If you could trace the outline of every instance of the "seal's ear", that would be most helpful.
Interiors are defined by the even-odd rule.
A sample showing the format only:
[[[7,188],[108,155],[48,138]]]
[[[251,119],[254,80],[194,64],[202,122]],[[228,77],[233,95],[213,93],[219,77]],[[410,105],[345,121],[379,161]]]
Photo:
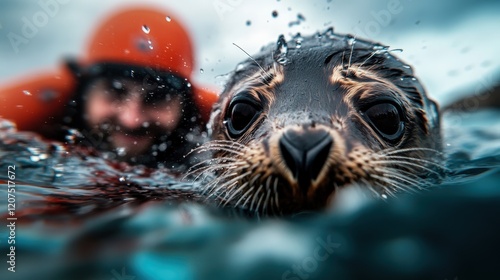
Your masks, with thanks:
[[[439,105],[434,100],[430,99],[428,99],[427,106],[427,116],[430,126],[431,129],[440,129],[440,122]]]

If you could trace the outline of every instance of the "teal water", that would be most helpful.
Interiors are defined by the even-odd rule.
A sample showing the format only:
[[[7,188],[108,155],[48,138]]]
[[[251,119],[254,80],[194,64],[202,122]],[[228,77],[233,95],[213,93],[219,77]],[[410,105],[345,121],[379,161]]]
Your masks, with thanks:
[[[177,198],[189,198],[189,184],[179,182],[179,178],[165,170],[154,171],[110,163],[83,150],[43,141],[34,135],[15,131],[4,124],[0,134],[0,179],[3,183],[0,189],[1,237],[0,248],[2,264],[0,279],[478,279],[477,275],[499,277],[500,224],[498,218],[500,211],[500,110],[443,115],[444,144],[449,176],[443,184],[418,194],[406,195],[391,199],[372,201],[349,196],[350,205],[315,214],[305,214],[284,218],[247,219],[194,203],[176,204]],[[7,169],[16,165],[16,219],[15,239],[16,273],[7,271],[10,246],[7,242],[10,232],[7,226]]]

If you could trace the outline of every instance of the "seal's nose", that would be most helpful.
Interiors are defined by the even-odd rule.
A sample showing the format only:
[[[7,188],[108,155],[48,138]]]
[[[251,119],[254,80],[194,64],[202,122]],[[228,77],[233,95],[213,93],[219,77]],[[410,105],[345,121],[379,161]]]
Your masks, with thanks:
[[[285,132],[280,139],[280,149],[284,160],[286,164],[299,184],[299,186],[306,192],[310,185],[312,180],[316,179],[323,167],[328,157],[331,147],[333,143],[333,139],[327,131],[322,129],[309,128],[305,128],[300,130],[290,129]]]

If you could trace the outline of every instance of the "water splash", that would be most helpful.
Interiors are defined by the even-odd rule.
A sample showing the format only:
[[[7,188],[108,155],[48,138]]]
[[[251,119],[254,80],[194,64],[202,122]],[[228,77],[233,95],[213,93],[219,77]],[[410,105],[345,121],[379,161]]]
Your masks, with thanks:
[[[387,51],[389,50],[389,46],[379,45],[381,44],[375,44],[372,48],[373,50],[378,51]]]
[[[287,59],[288,47],[287,43],[284,37],[284,35],[280,35],[277,41],[276,45],[276,49],[274,57],[274,59],[277,63],[281,64],[285,64],[287,63]]]
[[[126,149],[123,147],[118,147],[117,149],[116,147],[116,152],[118,156],[125,156],[126,154]]]

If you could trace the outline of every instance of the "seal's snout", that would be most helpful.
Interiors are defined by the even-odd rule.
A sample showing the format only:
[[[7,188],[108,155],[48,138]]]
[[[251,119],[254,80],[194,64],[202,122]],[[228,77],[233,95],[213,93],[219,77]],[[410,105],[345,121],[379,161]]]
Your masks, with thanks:
[[[326,162],[333,144],[333,139],[329,133],[324,129],[308,128],[303,128],[299,130],[289,129],[283,133],[279,141],[279,145],[283,160],[302,190],[306,192],[313,180],[315,180],[323,168]]]

